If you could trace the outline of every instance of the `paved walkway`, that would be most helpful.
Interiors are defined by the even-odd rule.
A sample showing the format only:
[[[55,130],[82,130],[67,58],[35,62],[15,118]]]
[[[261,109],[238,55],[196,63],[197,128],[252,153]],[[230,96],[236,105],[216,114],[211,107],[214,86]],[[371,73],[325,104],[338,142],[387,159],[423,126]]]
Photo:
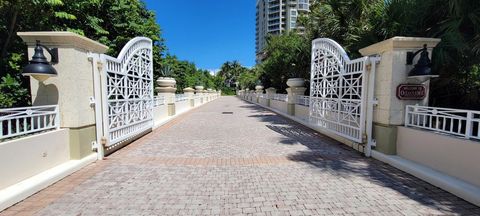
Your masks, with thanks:
[[[375,160],[365,158],[347,147],[302,126],[294,123],[266,110],[233,97],[223,97],[180,117],[107,158],[89,166],[1,213],[0,215],[21,215],[25,214],[48,215],[268,215],[439,215],[445,214],[480,215],[480,209],[446,192],[392,167]]]

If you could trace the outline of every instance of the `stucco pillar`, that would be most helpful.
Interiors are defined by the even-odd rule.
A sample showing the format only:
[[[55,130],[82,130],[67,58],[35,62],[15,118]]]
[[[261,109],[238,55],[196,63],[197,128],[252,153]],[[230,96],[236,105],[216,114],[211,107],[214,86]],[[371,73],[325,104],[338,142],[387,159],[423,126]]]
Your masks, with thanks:
[[[167,105],[168,109],[168,115],[171,116],[175,115],[175,96],[176,88],[174,87],[168,86],[170,87],[156,87],[158,97],[159,96],[163,96]]]
[[[305,93],[306,89],[305,87],[290,87],[286,89],[288,95],[287,108],[287,113],[290,115],[295,115],[295,109],[296,99],[298,95],[302,95],[302,97]]]
[[[94,76],[99,76],[99,74],[94,74],[94,70],[92,62],[89,58],[92,54],[104,54],[109,47],[90,39],[71,32],[19,32],[17,33],[28,46],[28,55],[29,60],[33,54],[36,41],[51,48],[58,48],[59,63],[52,66],[58,71],[58,76],[49,78],[42,83],[30,77],[30,81],[32,105],[36,106],[43,105],[51,105],[58,104],[60,112],[60,127],[69,129],[70,141],[69,139],[70,155],[71,159],[80,159],[92,153],[92,142],[96,140],[95,109],[91,102],[94,98]],[[45,55],[50,61],[50,56],[46,50],[43,51]]]
[[[276,94],[277,90],[276,88],[271,87],[269,88],[268,88],[265,90],[267,95],[267,106],[270,106],[270,102],[273,97],[274,94]]]
[[[380,55],[381,59],[376,69],[374,97],[378,100],[378,105],[374,107],[373,122],[374,122],[373,135],[376,141],[376,145],[375,150],[388,154],[396,154],[396,142],[397,126],[403,125],[406,105],[428,105],[429,80],[420,80],[408,78],[408,74],[417,62],[420,55],[416,56],[412,65],[406,65],[406,60],[407,52],[415,52],[420,49],[426,44],[431,59],[432,50],[440,41],[440,39],[432,38],[398,37],[394,37],[389,39],[369,46],[359,50],[363,56]],[[401,100],[396,97],[397,87],[401,84],[423,84],[425,85],[427,92],[427,97],[423,100]]]
[[[256,98],[256,102],[259,103],[259,99],[260,95],[262,95],[264,91],[264,87],[261,85],[257,85],[256,87],[255,85]]]
[[[183,89],[184,94],[188,97],[188,99],[190,102],[190,106],[193,107],[195,106],[194,99],[195,90],[193,88],[189,87]]]
[[[200,102],[198,103],[203,104],[204,99],[203,98],[203,91],[204,87],[202,86],[195,86],[195,93],[198,97],[199,95],[200,101]]]

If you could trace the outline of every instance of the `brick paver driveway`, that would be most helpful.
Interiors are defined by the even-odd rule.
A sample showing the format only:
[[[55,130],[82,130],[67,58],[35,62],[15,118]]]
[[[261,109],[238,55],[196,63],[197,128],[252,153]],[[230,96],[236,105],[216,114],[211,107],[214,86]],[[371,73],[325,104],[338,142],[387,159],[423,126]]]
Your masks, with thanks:
[[[429,215],[453,214],[470,215],[480,214],[479,208],[412,176],[373,159],[366,158],[345,146],[257,106],[232,97],[223,97],[182,116],[100,162],[93,164],[3,212],[3,214],[72,215],[262,215]]]

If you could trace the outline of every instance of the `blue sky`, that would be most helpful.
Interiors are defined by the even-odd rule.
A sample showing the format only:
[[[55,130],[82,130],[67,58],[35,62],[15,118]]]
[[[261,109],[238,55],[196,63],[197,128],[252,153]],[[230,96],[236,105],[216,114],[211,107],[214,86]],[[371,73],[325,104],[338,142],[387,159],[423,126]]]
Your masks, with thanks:
[[[255,65],[255,4],[256,0],[145,0],[148,9],[155,10],[157,17],[157,21],[160,25],[162,29],[162,36],[166,39],[166,43],[169,53],[176,55],[179,59],[194,62],[198,68],[211,70],[220,68],[221,64],[228,60],[239,60],[242,65],[249,67]]]

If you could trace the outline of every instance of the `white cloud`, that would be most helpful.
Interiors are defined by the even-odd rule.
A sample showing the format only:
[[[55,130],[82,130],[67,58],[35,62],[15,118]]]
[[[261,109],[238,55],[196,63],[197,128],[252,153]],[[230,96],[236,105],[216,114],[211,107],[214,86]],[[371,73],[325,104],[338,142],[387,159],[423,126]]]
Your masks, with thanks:
[[[215,76],[220,70],[221,69],[207,69],[210,73],[210,74]]]

